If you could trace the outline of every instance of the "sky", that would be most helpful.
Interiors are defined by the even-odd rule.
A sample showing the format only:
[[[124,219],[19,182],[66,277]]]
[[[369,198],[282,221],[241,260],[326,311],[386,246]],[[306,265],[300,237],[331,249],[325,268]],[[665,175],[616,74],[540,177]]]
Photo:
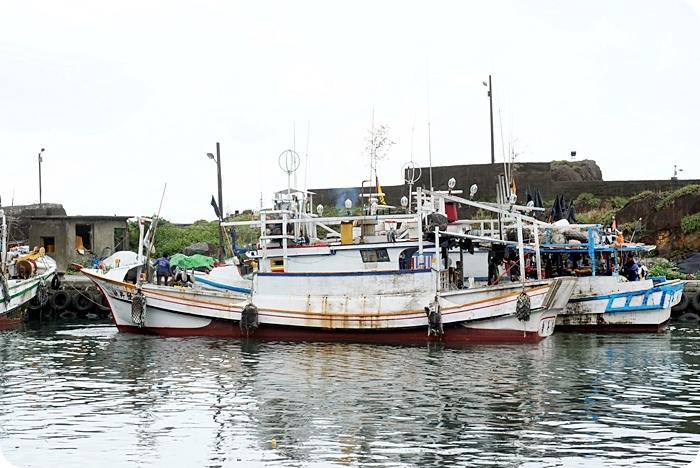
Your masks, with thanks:
[[[364,149],[373,127],[386,126],[393,145],[377,167],[380,185],[403,184],[402,168],[411,161],[423,167],[487,163],[491,160],[489,102],[484,81],[492,80],[496,163],[513,153],[517,162],[543,162],[566,159],[592,159],[601,167],[604,180],[671,179],[676,167],[679,179],[700,179],[700,22],[698,1],[626,0],[334,1],[145,0],[112,2],[35,0],[0,0],[0,194],[3,206],[39,203],[39,153],[42,148],[41,201],[62,204],[69,215],[153,215],[180,223],[216,219],[210,200],[217,195],[217,164],[206,157],[220,144],[224,207],[227,212],[269,206],[273,193],[288,188],[355,187],[370,178],[370,157]],[[280,168],[280,156],[289,149],[299,154],[300,166],[293,175]]]

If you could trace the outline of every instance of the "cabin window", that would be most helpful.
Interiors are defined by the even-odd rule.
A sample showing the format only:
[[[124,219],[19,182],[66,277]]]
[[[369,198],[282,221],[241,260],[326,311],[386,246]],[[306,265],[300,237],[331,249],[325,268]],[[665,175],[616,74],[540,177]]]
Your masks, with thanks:
[[[125,234],[126,230],[125,228],[114,228],[114,251],[128,250],[128,246],[126,243],[126,238]]]
[[[364,263],[383,262],[389,262],[390,260],[388,253],[386,248],[380,248],[376,249],[364,249],[360,250],[361,257]]]
[[[92,250],[91,238],[92,240],[92,225],[88,224],[76,224],[75,228],[76,230],[76,248],[79,249],[83,248],[86,250]]]
[[[55,241],[54,237],[41,237],[41,245],[47,253],[51,253],[55,251]]]

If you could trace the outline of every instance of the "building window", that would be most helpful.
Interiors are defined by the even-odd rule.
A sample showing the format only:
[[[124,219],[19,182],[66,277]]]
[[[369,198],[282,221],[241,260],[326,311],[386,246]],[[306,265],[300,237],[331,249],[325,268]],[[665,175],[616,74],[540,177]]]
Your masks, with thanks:
[[[75,228],[76,230],[76,248],[79,249],[92,250],[92,225],[86,224],[76,224]]]
[[[390,260],[388,253],[386,248],[380,248],[376,249],[364,249],[360,250],[361,257],[364,263],[383,262],[389,262]]]
[[[41,247],[43,247],[45,251],[45,252],[50,253],[55,252],[55,241],[54,237],[41,237]]]
[[[124,250],[128,250],[128,246],[126,240],[126,228],[114,228],[114,250],[115,252]]]

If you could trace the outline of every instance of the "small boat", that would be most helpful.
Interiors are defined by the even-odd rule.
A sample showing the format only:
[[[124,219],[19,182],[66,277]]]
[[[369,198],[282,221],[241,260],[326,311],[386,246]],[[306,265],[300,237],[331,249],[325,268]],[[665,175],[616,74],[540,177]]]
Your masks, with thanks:
[[[361,215],[325,217],[300,210],[296,201],[289,199],[272,210],[262,210],[257,220],[226,225],[252,224],[260,228],[258,251],[251,254],[257,267],[248,288],[209,288],[196,281],[193,287],[159,286],[145,282],[141,271],[136,282],[125,281],[130,266],[80,270],[97,285],[108,300],[117,327],[121,332],[147,333],[171,336],[199,336],[249,337],[277,340],[307,340],[341,342],[422,343],[437,341],[449,344],[476,342],[536,342],[552,334],[558,314],[566,304],[573,290],[574,279],[564,278],[513,282],[490,286],[465,286],[455,281],[448,254],[451,245],[470,236],[443,223],[447,193],[417,189],[418,213],[379,215],[375,207]],[[490,207],[451,195],[451,200],[498,212],[500,208]],[[143,227],[148,220],[142,217],[139,246],[145,246]],[[138,265],[144,265],[143,252],[140,248]],[[321,230],[331,234],[323,239],[318,238]]]
[[[30,250],[28,246],[20,246],[9,249],[7,237],[8,229],[4,210],[0,209],[0,216],[1,220],[0,233],[0,329],[12,328],[23,322],[26,317],[30,301],[37,301],[41,307],[49,300],[48,289],[51,284],[55,289],[59,280],[56,271],[56,262],[46,254],[43,248]]]
[[[552,225],[544,229],[545,241],[540,244],[541,251],[553,259],[554,266],[547,267],[558,274],[568,274],[577,276],[576,287],[565,309],[557,318],[557,331],[589,331],[620,332],[627,333],[664,331],[670,320],[672,307],[680,302],[683,292],[684,280],[668,280],[664,277],[635,277],[629,281],[624,274],[624,264],[626,258],[643,256],[654,250],[655,246],[619,241],[616,233],[606,232],[601,225],[580,225],[564,223],[560,225]]]

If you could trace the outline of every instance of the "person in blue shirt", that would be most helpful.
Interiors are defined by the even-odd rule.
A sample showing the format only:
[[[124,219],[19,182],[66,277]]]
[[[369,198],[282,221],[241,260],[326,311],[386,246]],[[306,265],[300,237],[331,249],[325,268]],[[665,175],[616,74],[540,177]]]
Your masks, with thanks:
[[[639,268],[632,254],[627,257],[627,260],[623,267],[622,272],[623,276],[624,276],[630,281],[639,281]]]
[[[157,284],[161,286],[161,279],[164,279],[164,285],[167,286],[170,273],[170,269],[169,256],[165,254],[154,262],[153,266],[156,270],[157,280]]]

